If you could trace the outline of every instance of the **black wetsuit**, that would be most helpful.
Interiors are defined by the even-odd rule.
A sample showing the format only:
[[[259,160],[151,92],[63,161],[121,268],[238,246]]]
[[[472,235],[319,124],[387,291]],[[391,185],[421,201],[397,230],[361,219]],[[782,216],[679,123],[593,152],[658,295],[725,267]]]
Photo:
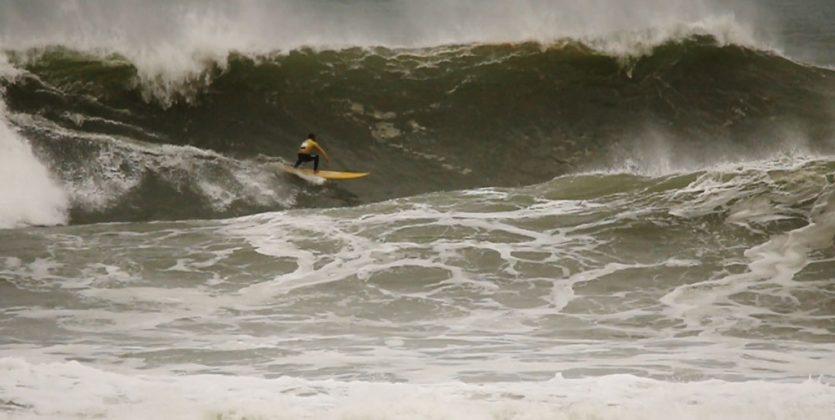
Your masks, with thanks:
[[[314,171],[318,171],[319,160],[319,156],[316,154],[308,155],[310,154],[302,154],[300,153],[296,162],[293,167],[296,168],[302,163],[305,162],[314,161]]]

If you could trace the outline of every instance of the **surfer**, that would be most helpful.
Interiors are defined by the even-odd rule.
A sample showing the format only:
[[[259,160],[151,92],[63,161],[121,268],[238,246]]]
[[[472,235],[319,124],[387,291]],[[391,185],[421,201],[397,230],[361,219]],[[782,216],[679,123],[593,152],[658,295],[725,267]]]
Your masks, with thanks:
[[[294,166],[295,169],[302,163],[312,161],[314,162],[314,172],[318,172],[319,158],[317,151],[321,153],[329,163],[330,160],[328,155],[322,147],[316,142],[316,138],[314,133],[310,133],[307,139],[301,143],[298,153],[298,158]]]

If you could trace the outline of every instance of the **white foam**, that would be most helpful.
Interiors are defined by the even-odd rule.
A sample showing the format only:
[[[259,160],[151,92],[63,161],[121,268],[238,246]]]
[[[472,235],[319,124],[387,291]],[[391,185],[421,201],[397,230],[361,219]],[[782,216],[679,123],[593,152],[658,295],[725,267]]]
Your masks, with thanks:
[[[8,124],[5,113],[5,104],[0,101],[0,228],[10,228],[28,225],[51,225],[66,224],[68,217],[68,196],[58,181],[53,178],[46,166],[35,157],[28,142]]]
[[[8,58],[4,52],[0,52],[0,78],[11,81],[18,77],[23,73],[18,69],[8,61]]]
[[[122,365],[159,366],[170,372],[207,372],[237,375],[283,373],[313,378],[393,378],[407,382],[440,383],[456,380],[531,380],[560,370],[568,375],[634,372],[653,377],[789,380],[833,373],[825,314],[818,315],[804,307],[759,325],[751,324],[752,315],[775,315],[770,304],[734,302],[727,298],[737,292],[783,298],[783,290],[822,294],[826,276],[812,273],[812,281],[796,282],[791,276],[818,257],[815,251],[831,240],[835,226],[832,194],[819,191],[828,162],[816,162],[808,167],[774,172],[772,184],[762,172],[746,168],[699,178],[687,187],[647,195],[643,185],[587,201],[552,200],[555,185],[440,193],[351,208],[276,212],[220,221],[84,226],[28,233],[30,247],[6,259],[2,277],[20,289],[60,288],[67,295],[66,308],[23,306],[7,310],[9,320],[23,327],[33,320],[80,338],[90,347],[25,349],[4,345],[0,356],[17,355],[95,360],[98,367]],[[710,221],[736,208],[731,203],[749,192],[748,185],[754,197],[791,192],[787,205],[776,213],[809,210],[812,227],[776,234],[761,248],[756,237],[731,238],[736,227]],[[224,349],[263,348],[277,351],[267,357],[240,352],[200,357]],[[690,227],[728,241],[728,250],[691,235]],[[692,214],[668,215],[667,209],[690,201],[700,209]],[[666,233],[670,243],[645,242],[647,230]],[[556,180],[558,189],[584,180],[575,176]],[[747,269],[745,275],[713,283],[701,279],[720,279]],[[808,341],[793,335],[796,330],[817,335]],[[27,347],[40,344],[18,329]],[[748,325],[743,337],[726,329]],[[740,244],[753,249],[744,257]]]
[[[815,379],[796,383],[707,381],[703,382],[667,382],[626,375],[614,375],[582,379],[566,379],[559,375],[550,380],[533,382],[471,384],[451,382],[421,384],[330,380],[312,381],[290,377],[267,379],[256,377],[217,375],[175,375],[158,372],[127,371],[123,373],[104,371],[75,362],[31,363],[21,358],[1,358],[0,363],[0,407],[14,418],[41,419],[65,418],[147,419],[232,419],[255,418],[288,419],[451,419],[474,420],[503,418],[512,419],[587,419],[647,420],[676,418],[681,420],[778,418],[789,420],[830,420],[835,400],[835,387]]]
[[[685,218],[715,213],[726,206],[730,211],[726,222],[736,224],[763,223],[796,216],[797,211],[789,205],[815,198],[815,203],[809,212],[806,226],[770,236],[768,240],[744,251],[746,270],[735,274],[722,273],[714,278],[677,287],[660,300],[668,306],[668,316],[680,319],[690,327],[699,330],[723,331],[736,328],[753,329],[765,323],[764,318],[778,316],[773,309],[756,305],[746,305],[734,300],[734,296],[742,292],[756,294],[759,299],[773,298],[787,302],[799,303],[796,293],[814,289],[814,285],[796,281],[795,276],[811,263],[816,262],[815,252],[832,246],[835,235],[835,188],[827,184],[820,191],[808,186],[802,194],[795,193],[788,199],[782,199],[779,194],[780,190],[766,172],[746,174],[724,180],[717,174],[706,174],[678,194],[700,191],[698,198],[680,205],[670,213]],[[796,168],[792,173],[796,181],[802,180],[814,185],[815,175]],[[806,333],[827,335],[825,331],[806,329]],[[779,314],[790,319],[793,314]],[[739,200],[736,204],[728,206],[733,200]]]

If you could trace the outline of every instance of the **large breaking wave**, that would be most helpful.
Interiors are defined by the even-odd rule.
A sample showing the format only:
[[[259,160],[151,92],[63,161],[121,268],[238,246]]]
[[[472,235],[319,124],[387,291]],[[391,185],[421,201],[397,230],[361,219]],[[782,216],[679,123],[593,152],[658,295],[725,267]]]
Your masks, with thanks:
[[[160,40],[153,48],[124,44],[119,36],[109,43],[88,41],[105,38],[71,36],[57,30],[55,37],[11,44],[6,35],[5,59],[14,71],[2,78],[7,121],[23,136],[69,197],[72,222],[229,216],[279,208],[348,205],[432,191],[488,186],[518,186],[543,181],[564,173],[605,168],[644,172],[696,169],[725,161],[766,158],[790,148],[826,154],[832,151],[834,72],[790,60],[764,44],[757,44],[736,20],[720,17],[594,36],[590,29],[576,25],[529,42],[530,32],[508,36],[513,42],[493,41],[497,32],[486,31],[470,37],[455,33],[446,38],[416,36],[429,46],[399,46],[396,38],[374,44],[376,33],[329,48],[337,37],[287,39],[283,50],[237,38],[210,49],[192,39],[181,47]],[[277,173],[275,163],[292,158],[296,145],[308,131],[315,131],[334,158],[333,168],[371,171],[372,176],[360,182],[313,188]],[[205,16],[191,16],[192,29],[205,26]],[[698,17],[698,6],[684,12]],[[59,43],[62,34],[72,42]],[[443,43],[450,38],[467,42]]]

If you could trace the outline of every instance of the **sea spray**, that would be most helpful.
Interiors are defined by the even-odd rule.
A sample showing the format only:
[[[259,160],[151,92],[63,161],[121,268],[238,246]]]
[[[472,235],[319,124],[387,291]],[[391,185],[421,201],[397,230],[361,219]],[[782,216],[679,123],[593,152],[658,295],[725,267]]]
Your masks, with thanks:
[[[47,166],[34,155],[27,140],[20,136],[18,132],[8,124],[5,105],[0,100],[0,228],[10,228],[28,225],[53,225],[66,223],[68,219],[69,199],[59,180],[54,179]]]

